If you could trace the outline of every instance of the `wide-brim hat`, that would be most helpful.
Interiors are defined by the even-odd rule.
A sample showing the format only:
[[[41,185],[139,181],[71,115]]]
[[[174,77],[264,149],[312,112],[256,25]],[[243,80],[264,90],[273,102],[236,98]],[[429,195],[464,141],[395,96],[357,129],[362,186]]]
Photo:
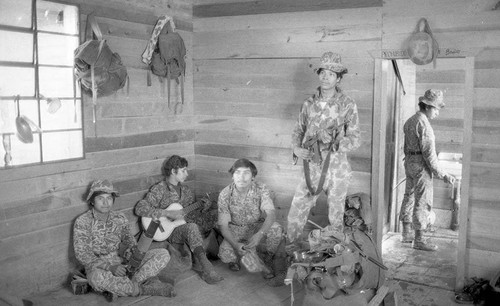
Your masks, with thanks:
[[[341,57],[339,54],[332,52],[326,52],[321,56],[320,60],[320,64],[315,70],[314,68],[315,73],[319,74],[323,68],[324,69],[330,70],[336,73],[341,73],[343,74],[348,72],[348,70],[341,62]]]
[[[112,194],[116,197],[120,196],[119,195],[118,191],[114,189],[112,183],[107,180],[97,180],[92,183],[86,200],[89,201],[95,192],[102,192]]]
[[[444,108],[445,104],[443,100],[443,92],[440,90],[434,89],[430,89],[425,92],[424,96],[419,97],[419,102],[421,102],[425,104],[436,108],[439,109]]]

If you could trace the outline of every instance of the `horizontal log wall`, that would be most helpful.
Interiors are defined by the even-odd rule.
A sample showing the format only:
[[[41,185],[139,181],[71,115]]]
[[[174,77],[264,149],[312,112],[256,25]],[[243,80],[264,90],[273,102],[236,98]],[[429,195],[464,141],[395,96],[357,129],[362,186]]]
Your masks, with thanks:
[[[382,49],[402,49],[405,41],[415,29],[418,20],[422,17],[426,18],[440,47],[465,51],[475,55],[474,84],[473,101],[464,101],[464,103],[474,103],[472,131],[464,131],[472,134],[472,158],[470,172],[470,184],[468,188],[469,211],[460,213],[467,213],[466,243],[463,250],[459,248],[459,253],[464,252],[465,266],[458,269],[465,269],[465,277],[476,276],[491,279],[500,269],[500,235],[497,227],[500,211],[498,180],[500,176],[500,136],[499,108],[500,60],[500,39],[500,10],[492,10],[498,1],[494,0],[443,0],[435,1],[431,0],[413,1],[388,0],[383,3],[383,28]],[[446,139],[460,139],[460,135],[453,132],[445,134]],[[447,114],[446,107],[442,112],[441,118]],[[446,129],[452,131],[453,124]]]
[[[83,32],[87,14],[94,12],[98,23],[111,49],[119,54],[128,71],[131,91],[121,90],[114,95],[98,99],[96,126],[92,121],[92,102],[90,97],[84,95],[85,158],[81,160],[36,166],[23,167],[0,171],[0,271],[0,289],[14,295],[25,296],[67,285],[68,275],[76,266],[72,243],[72,228],[75,218],[89,208],[84,199],[91,181],[106,178],[112,181],[121,194],[115,203],[114,209],[124,212],[135,227],[137,218],[133,213],[133,207],[144,195],[151,185],[162,179],[161,166],[165,157],[174,154],[187,156],[191,168],[195,168],[194,147],[195,132],[192,126],[193,119],[192,94],[193,75],[192,70],[192,28],[191,5],[179,0],[169,1],[129,1],[67,0],[68,3],[80,5],[81,27]],[[185,42],[188,52],[185,104],[182,114],[175,114],[167,105],[166,87],[154,77],[150,88],[146,84],[146,65],[141,62],[141,57],[157,19],[162,14],[173,16],[178,30]],[[180,92],[176,86],[172,94],[173,102],[180,101]],[[188,184],[194,186],[194,172],[188,179]]]
[[[278,221],[285,223],[294,191],[303,174],[301,164],[292,165],[291,134],[303,101],[313,94],[318,85],[318,78],[314,71],[323,52],[330,51],[338,52],[349,71],[341,83],[347,95],[355,99],[360,113],[362,147],[349,155],[355,175],[349,192],[370,192],[371,139],[374,61],[368,51],[381,48],[381,1],[339,1],[346,7],[334,7],[336,2],[322,1],[324,10],[312,12],[296,12],[287,10],[285,5],[281,12],[260,10],[261,2],[250,2],[241,5],[232,4],[218,4],[219,16],[208,18],[214,11],[207,12],[211,5],[193,7],[194,22],[194,110],[196,129],[195,151],[197,168],[196,183],[197,189],[209,191],[222,188],[232,181],[227,171],[236,159],[245,157],[255,162],[259,171],[257,180],[266,183],[276,194],[275,206],[278,210]],[[319,203],[312,212],[316,220],[326,222],[325,199],[320,199]],[[251,7],[254,15],[245,14]],[[302,11],[315,9],[301,7]],[[293,5],[304,2],[294,0]]]

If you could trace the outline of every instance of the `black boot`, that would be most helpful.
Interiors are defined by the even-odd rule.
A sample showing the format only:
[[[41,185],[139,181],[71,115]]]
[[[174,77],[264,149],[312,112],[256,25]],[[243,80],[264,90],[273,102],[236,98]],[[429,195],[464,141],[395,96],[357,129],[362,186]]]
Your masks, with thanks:
[[[436,251],[438,248],[438,246],[429,242],[426,242],[423,238],[423,231],[421,230],[415,230],[415,239],[413,243],[413,248],[418,250],[429,251]]]
[[[272,269],[274,273],[274,277],[268,280],[267,285],[273,287],[277,287],[285,285],[284,280],[285,280],[288,268],[288,264],[286,250],[285,245],[286,241],[283,238],[278,248],[276,254],[274,254],[273,259]]]
[[[201,277],[203,280],[209,284],[214,284],[223,280],[224,278],[217,273],[214,268],[210,261],[207,259],[206,254],[203,248],[203,247],[200,246],[195,248],[193,252],[196,259],[198,261],[202,268]]]
[[[403,243],[409,243],[413,242],[414,237],[412,231],[412,223],[410,222],[403,222],[402,236],[401,241]]]
[[[288,267],[287,263],[287,259],[286,256],[275,256],[273,260],[273,263],[274,277],[268,280],[267,285],[273,287],[277,287],[285,285],[284,281],[286,277]]]

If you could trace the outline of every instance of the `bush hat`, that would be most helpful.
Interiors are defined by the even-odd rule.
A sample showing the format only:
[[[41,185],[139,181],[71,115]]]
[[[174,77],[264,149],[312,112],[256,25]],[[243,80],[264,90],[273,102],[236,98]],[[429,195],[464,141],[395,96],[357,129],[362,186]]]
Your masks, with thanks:
[[[112,184],[112,183],[107,180],[97,180],[92,183],[86,200],[89,201],[94,193],[97,192],[103,192],[111,194],[114,194],[115,197],[118,197],[119,195],[118,191],[115,190]]]
[[[425,92],[424,96],[419,97],[419,102],[421,102],[425,104],[436,108],[439,109],[443,108],[446,105],[443,101],[443,93],[441,90],[433,89],[429,89]]]
[[[320,73],[322,69],[325,69],[330,70],[336,73],[347,73],[348,71],[346,67],[341,63],[341,57],[339,54],[332,52],[327,52],[322,55],[320,59],[320,63],[319,67],[314,70],[318,75]]]

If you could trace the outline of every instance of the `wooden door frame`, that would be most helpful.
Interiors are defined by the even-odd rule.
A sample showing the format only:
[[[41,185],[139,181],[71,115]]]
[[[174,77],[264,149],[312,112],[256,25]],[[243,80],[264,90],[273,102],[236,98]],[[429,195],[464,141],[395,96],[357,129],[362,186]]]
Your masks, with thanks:
[[[382,103],[386,88],[385,78],[383,78],[382,61],[392,59],[390,58],[380,57],[382,58],[374,58],[375,62],[374,73],[374,96],[372,125],[372,156],[371,167],[372,171],[371,180],[371,187],[372,209],[376,212],[375,225],[375,237],[378,253],[382,255],[383,223],[385,211],[384,186],[385,178],[386,148],[386,134],[385,123],[387,119],[387,105]],[[472,139],[472,121],[474,98],[474,56],[468,55],[461,58],[465,58],[464,68],[466,73],[465,78],[464,103],[464,120],[463,149],[462,170],[461,201],[459,219],[459,230],[457,259],[456,263],[457,267],[455,286],[455,290],[459,290],[464,287],[466,273],[467,229],[468,225],[470,174]]]

